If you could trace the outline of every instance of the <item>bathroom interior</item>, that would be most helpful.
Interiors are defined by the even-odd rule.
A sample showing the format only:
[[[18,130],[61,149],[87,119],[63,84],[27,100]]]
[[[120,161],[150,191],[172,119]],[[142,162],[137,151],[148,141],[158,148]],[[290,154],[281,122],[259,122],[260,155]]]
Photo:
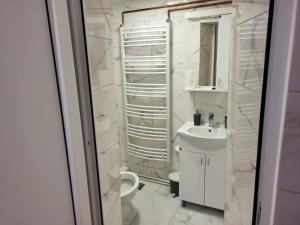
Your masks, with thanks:
[[[258,137],[269,9],[269,2],[265,0],[255,1],[230,0],[198,1],[138,0],[83,0],[86,40],[88,55],[98,162],[104,225],[206,225],[210,224],[223,225],[247,225],[252,223]]]

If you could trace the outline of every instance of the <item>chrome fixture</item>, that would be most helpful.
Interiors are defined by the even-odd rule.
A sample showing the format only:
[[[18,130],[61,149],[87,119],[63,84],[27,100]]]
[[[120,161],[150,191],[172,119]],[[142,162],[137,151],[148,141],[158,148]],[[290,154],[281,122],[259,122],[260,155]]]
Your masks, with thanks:
[[[214,114],[210,112],[209,115],[208,119],[209,125],[209,127],[214,127]]]

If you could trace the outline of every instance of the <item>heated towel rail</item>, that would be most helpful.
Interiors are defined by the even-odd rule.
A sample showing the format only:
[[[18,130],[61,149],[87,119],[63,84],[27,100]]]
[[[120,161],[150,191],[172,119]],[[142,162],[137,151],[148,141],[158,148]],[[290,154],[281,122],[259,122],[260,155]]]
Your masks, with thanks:
[[[170,25],[168,21],[164,24],[159,26],[135,27],[131,27],[121,26],[120,31],[122,62],[123,84],[124,105],[126,129],[126,138],[128,154],[145,159],[164,161],[170,161],[171,136],[170,95]]]

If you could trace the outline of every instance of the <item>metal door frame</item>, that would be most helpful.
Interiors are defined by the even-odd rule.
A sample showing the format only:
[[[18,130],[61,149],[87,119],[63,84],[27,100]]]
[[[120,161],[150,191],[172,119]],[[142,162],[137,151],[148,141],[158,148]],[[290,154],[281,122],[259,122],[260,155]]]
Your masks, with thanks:
[[[85,35],[81,0],[45,0],[47,5],[48,15],[52,44],[57,74],[60,98],[62,107],[63,121],[65,129],[65,135],[70,173],[75,219],[77,225],[103,225],[100,189],[97,157],[91,99],[87,54],[85,43]]]

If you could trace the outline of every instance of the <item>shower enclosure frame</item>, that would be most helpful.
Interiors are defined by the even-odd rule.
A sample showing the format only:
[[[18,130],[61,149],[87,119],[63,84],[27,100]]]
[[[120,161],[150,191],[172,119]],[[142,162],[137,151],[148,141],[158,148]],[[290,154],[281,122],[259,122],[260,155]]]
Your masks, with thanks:
[[[62,114],[65,131],[65,135],[70,175],[75,225],[103,225],[102,211],[98,167],[96,145],[95,139],[90,88],[87,53],[85,42],[85,37],[82,0],[45,0],[47,7],[53,54],[58,81],[59,92],[62,109]]]
[[[61,103],[63,110],[63,121],[66,128],[67,146],[69,159],[70,175],[72,183],[72,191],[75,217],[77,225],[103,225],[102,211],[98,169],[98,163],[95,156],[96,152],[95,134],[94,127],[89,79],[87,52],[85,37],[85,31],[82,0],[46,0],[48,7],[48,14],[51,24],[50,24],[53,48],[55,55],[55,60],[59,81]],[[264,108],[268,101],[265,96],[267,85],[268,66],[269,52],[266,52],[266,57],[264,77],[264,82],[261,112],[258,152],[258,159],[255,189],[254,210],[258,207],[257,213],[253,212],[253,225],[256,225],[257,214],[260,213],[258,194],[259,190],[258,185],[260,169],[260,155],[264,150],[262,145],[263,139]],[[268,47],[271,40],[270,27],[272,20],[271,16],[269,19],[268,42]],[[274,1],[271,0],[270,12],[272,15]],[[82,147],[76,146],[76,140],[81,140]],[[72,49],[68,48],[65,42],[72,43]],[[63,61],[68,58],[73,60]],[[72,84],[67,83],[71,80]]]

